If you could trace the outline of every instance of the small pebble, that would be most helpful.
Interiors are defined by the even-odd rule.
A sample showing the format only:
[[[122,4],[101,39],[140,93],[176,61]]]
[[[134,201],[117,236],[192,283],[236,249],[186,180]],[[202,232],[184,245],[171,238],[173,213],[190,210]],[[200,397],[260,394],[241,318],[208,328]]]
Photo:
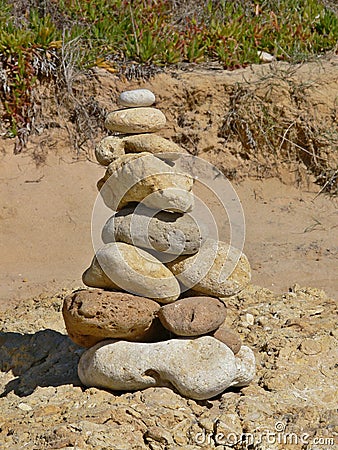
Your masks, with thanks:
[[[254,325],[254,317],[251,313],[247,313],[245,316],[245,318],[246,322],[250,325]]]
[[[18,406],[18,408],[22,410],[23,411],[31,411],[33,408],[29,405],[25,403],[19,403]]]
[[[118,99],[118,104],[122,106],[129,107],[139,107],[150,106],[155,103],[155,96],[150,90],[146,89],[138,89],[132,90],[125,91],[121,93]]]
[[[259,51],[257,52],[260,60],[265,63],[269,63],[275,60],[275,57],[269,53],[264,51]]]

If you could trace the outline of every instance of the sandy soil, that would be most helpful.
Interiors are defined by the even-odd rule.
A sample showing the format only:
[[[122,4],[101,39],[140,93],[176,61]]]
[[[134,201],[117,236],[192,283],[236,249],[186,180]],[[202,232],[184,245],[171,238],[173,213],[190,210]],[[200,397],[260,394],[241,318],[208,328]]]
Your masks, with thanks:
[[[0,304],[3,309],[19,300],[44,292],[52,292],[81,285],[81,274],[89,264],[93,253],[91,238],[91,213],[97,193],[95,184],[104,170],[93,162],[83,161],[73,163],[69,156],[68,161],[55,156],[49,158],[46,164],[37,168],[29,156],[7,154],[1,158],[0,174],[1,192],[0,226],[2,250],[0,277]],[[316,196],[319,187],[314,185],[305,191],[282,183],[276,178],[261,181],[247,180],[233,185],[243,205],[246,223],[246,240],[244,249],[251,263],[254,283],[278,292],[285,292],[295,283],[321,288],[331,295],[335,295],[337,252],[337,201],[325,195]]]

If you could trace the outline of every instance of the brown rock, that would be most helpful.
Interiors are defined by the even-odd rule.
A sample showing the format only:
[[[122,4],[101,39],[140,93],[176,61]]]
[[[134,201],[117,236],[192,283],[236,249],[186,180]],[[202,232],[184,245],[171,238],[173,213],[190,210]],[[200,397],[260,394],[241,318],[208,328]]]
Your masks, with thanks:
[[[148,341],[159,340],[164,337],[165,333],[160,323],[156,318],[156,314],[160,307],[156,302],[149,299],[120,292],[109,292],[98,289],[93,290],[83,290],[75,292],[65,298],[62,311],[68,334],[71,339],[76,343],[84,347],[90,347],[103,340],[109,338],[124,339],[134,341]]]
[[[240,337],[238,333],[232,330],[223,323],[212,335],[215,338],[219,340],[225,344],[232,350],[234,354],[236,354],[240,351],[242,344],[241,338]]]
[[[179,300],[171,304],[163,306],[158,312],[158,316],[163,326],[173,333],[179,336],[199,336],[210,332],[214,330],[225,320],[226,312],[226,308],[224,304],[216,299],[211,297],[204,297],[200,296],[186,298]]]

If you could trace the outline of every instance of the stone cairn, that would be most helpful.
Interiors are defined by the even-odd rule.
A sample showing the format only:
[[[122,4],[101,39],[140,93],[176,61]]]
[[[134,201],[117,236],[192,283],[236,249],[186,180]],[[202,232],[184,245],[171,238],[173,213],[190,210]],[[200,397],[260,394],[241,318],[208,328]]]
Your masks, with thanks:
[[[175,162],[185,151],[175,143],[156,134],[167,123],[164,114],[153,106],[156,96],[146,88],[122,92],[118,101],[122,108],[109,114],[104,125],[115,134],[104,138],[94,150],[99,164],[107,167],[105,175],[97,184],[105,204],[114,212],[102,229],[103,246],[97,250],[90,267],[83,274],[83,283],[91,288],[75,291],[64,300],[63,315],[69,336],[75,343],[87,348],[80,358],[78,369],[79,378],[84,385],[117,390],[136,390],[154,386],[166,386],[175,389],[182,395],[198,400],[212,398],[231,386],[247,386],[255,375],[255,360],[252,350],[242,344],[238,334],[226,326],[226,297],[233,296],[250,282],[250,267],[246,256],[225,243],[206,238],[188,212],[193,209],[192,176],[175,170]],[[224,262],[236,256],[238,260],[230,276],[220,281],[219,272]],[[217,250],[204,276],[195,277],[200,273],[211,249]],[[161,263],[160,255],[173,255],[170,261]]]

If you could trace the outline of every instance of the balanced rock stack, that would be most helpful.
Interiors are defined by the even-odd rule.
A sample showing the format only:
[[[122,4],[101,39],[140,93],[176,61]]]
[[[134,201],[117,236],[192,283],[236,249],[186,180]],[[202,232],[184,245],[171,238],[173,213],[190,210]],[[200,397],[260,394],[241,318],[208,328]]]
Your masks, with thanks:
[[[123,108],[108,114],[105,127],[116,134],[105,138],[99,143],[95,151],[98,162],[107,167],[105,175],[97,184],[104,203],[114,212],[102,229],[103,246],[97,250],[90,267],[83,274],[83,283],[91,288],[74,292],[64,300],[63,315],[69,336],[75,343],[88,348],[80,359],[78,373],[82,384],[114,390],[135,390],[155,386],[168,386],[193,399],[207,399],[219,394],[230,386],[245,386],[253,379],[255,372],[255,360],[252,350],[242,344],[239,336],[225,325],[227,310],[224,301],[244,288],[250,282],[250,267],[246,256],[226,243],[211,239],[205,226],[196,222],[190,213],[194,209],[193,176],[176,169],[176,161],[186,152],[176,144],[156,134],[166,125],[166,118],[161,111],[151,106],[155,101],[155,94],[145,89],[122,92],[118,102]],[[220,275],[221,269],[230,265],[235,267],[224,280]]]

